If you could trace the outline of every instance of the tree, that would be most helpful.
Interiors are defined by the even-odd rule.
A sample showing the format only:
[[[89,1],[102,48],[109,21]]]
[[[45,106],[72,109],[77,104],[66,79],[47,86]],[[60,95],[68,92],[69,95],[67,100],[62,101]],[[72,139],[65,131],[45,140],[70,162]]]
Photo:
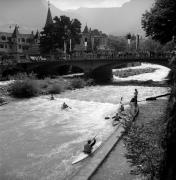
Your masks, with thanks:
[[[51,53],[51,52],[54,48],[55,42],[54,30],[53,32],[54,27],[53,25],[49,25],[49,26],[44,27],[44,29],[41,33],[40,40],[40,50],[42,54]]]
[[[73,48],[75,44],[79,43],[81,30],[81,24],[79,20],[75,19],[71,20],[70,18],[66,16],[62,16],[58,17],[56,16],[54,19],[54,23],[46,27],[45,26],[42,32],[41,31],[40,46],[41,52],[46,54],[52,52],[52,53],[58,49],[64,49],[64,42],[66,43],[67,47],[67,53],[69,50],[70,39],[72,40],[71,42],[72,48]]]
[[[155,52],[155,53],[162,52],[162,50],[163,46],[158,42],[153,40],[150,38],[146,39],[142,41],[141,40],[140,47],[142,51]]]
[[[111,35],[108,37],[108,46],[114,49],[116,53],[117,52],[122,51],[126,51],[127,49],[127,43],[125,38],[115,36]]]
[[[142,17],[142,27],[145,31],[146,32],[146,36],[150,36],[153,38],[151,39],[157,40],[163,44],[164,44],[172,40],[175,35],[176,37],[176,10],[175,12],[176,6],[176,1],[174,0],[156,0],[155,4],[154,5],[150,10],[145,12]]]

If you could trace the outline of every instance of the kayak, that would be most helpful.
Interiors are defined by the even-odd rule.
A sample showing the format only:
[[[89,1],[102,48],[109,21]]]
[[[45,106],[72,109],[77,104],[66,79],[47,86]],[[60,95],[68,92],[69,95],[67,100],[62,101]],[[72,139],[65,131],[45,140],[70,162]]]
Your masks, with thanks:
[[[83,152],[81,152],[74,160],[72,163],[72,165],[82,161],[89,157],[92,157],[87,154]],[[97,142],[93,147],[92,152],[91,154],[95,153],[96,149],[97,151],[100,146],[101,146],[102,142],[103,141],[101,141]]]

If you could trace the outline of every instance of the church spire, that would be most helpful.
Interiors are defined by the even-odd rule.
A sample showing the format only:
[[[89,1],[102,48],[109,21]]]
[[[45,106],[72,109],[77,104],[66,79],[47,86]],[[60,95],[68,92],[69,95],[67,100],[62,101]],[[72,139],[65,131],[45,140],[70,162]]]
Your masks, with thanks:
[[[53,24],[52,15],[51,16],[50,6],[50,2],[48,0],[48,10],[46,22],[45,27],[49,25]]]
[[[17,37],[19,34],[19,29],[18,31],[19,26],[15,25],[15,27],[14,31],[12,35],[13,38],[17,38]]]
[[[84,29],[83,33],[88,33],[89,32],[88,27],[86,22],[86,25]]]

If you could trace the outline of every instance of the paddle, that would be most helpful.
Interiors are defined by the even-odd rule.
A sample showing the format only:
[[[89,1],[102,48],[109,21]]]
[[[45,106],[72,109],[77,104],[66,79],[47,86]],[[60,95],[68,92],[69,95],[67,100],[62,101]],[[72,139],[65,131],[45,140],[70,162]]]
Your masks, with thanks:
[[[147,101],[151,101],[158,100],[156,99],[162,97],[166,96],[171,95],[171,93],[167,93],[167,94],[160,95],[152,97],[149,97],[144,100],[141,100],[137,102]]]

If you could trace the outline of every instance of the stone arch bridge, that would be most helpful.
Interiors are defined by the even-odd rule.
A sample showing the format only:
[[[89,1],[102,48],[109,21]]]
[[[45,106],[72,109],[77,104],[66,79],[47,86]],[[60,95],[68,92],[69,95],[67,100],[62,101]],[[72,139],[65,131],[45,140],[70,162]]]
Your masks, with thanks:
[[[141,62],[146,63],[156,64],[164,66],[169,67],[169,58],[163,57],[145,58],[147,57],[142,58],[138,57],[128,57],[126,58],[122,58],[102,59],[80,59],[60,60],[53,60],[35,61],[28,61],[9,65],[1,64],[0,67],[0,74],[2,75],[5,71],[10,70],[16,69],[17,70],[21,70],[27,72],[31,71],[37,68],[40,68],[49,69],[61,67],[66,65],[78,67],[78,68],[82,69],[85,74],[90,75],[94,78],[96,79],[98,77],[111,78],[107,76],[113,73],[111,73],[113,68],[117,68],[129,63]]]

